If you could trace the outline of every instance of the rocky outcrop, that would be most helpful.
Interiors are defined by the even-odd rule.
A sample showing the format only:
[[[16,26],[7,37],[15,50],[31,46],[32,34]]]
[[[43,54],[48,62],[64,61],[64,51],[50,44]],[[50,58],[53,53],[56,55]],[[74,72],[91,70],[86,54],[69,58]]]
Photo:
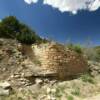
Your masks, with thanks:
[[[0,74],[3,76],[0,76],[1,79],[6,79],[12,76],[17,75],[18,75],[19,79],[20,77],[23,78],[23,77],[28,78],[29,76],[29,79],[33,77],[52,77],[64,79],[69,78],[67,77],[78,75],[87,71],[87,63],[85,59],[82,55],[79,54],[74,51],[64,47],[63,45],[55,43],[49,43],[38,45],[32,45],[34,46],[28,45],[29,46],[18,43],[16,40],[6,39],[0,39]]]
[[[21,70],[21,64],[25,58],[26,57],[22,55],[22,54],[18,49],[18,44],[19,44],[16,40],[8,39],[2,39],[1,37],[0,42],[0,79],[5,79],[9,77],[11,75],[15,73],[19,70]]]
[[[0,96],[8,96],[10,94],[11,90],[11,85],[7,82],[0,82]]]
[[[100,75],[100,63],[98,62],[92,61],[88,61],[89,69],[90,74],[95,77],[96,76]]]

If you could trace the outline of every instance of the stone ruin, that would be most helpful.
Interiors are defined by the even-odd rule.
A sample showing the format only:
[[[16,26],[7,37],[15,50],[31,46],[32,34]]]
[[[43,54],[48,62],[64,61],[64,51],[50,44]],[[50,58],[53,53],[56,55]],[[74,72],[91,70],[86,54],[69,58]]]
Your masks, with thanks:
[[[63,79],[67,77],[74,76],[76,76],[83,73],[87,71],[87,67],[88,65],[86,60],[82,55],[77,53],[77,52],[74,51],[64,47],[63,45],[55,43],[48,43],[44,44],[38,45],[33,45],[32,47],[34,54],[37,60],[38,59],[40,61],[41,65],[42,66],[40,66],[42,70],[46,73],[50,73],[56,75],[58,78]]]
[[[43,44],[37,45],[36,44],[30,45],[26,45],[15,42],[17,41],[5,39],[0,39],[0,58],[1,56],[0,65],[0,73],[1,75],[0,79],[6,79],[13,75],[18,75],[21,77],[29,77],[33,76],[38,77],[44,77],[53,76],[56,78],[58,78],[63,79],[68,78],[72,76],[76,76],[87,71],[88,65],[86,59],[82,56],[84,55],[79,54],[76,52],[67,48],[64,46],[60,44],[51,42]]]

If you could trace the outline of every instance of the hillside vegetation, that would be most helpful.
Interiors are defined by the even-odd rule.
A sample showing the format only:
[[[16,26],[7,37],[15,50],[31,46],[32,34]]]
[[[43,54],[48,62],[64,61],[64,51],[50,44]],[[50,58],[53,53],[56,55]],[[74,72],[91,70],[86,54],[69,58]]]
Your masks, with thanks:
[[[2,20],[0,23],[0,37],[4,38],[8,38],[15,39],[21,42],[22,43],[28,44],[37,43],[46,42],[47,40],[40,38],[41,37],[37,35],[35,31],[31,30],[28,26],[19,21],[16,17],[12,16],[7,16],[9,17],[6,17],[3,19]]]

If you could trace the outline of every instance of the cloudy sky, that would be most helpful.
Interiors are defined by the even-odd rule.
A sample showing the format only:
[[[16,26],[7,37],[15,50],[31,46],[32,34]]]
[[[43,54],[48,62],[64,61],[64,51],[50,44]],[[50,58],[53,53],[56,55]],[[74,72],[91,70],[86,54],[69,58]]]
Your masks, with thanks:
[[[100,45],[100,0],[0,0],[0,19],[4,18],[6,16],[13,15],[17,17],[18,19],[27,24],[39,34],[40,36],[48,38],[64,43],[70,40],[71,41],[74,43],[84,43],[89,39],[94,43],[92,44]]]

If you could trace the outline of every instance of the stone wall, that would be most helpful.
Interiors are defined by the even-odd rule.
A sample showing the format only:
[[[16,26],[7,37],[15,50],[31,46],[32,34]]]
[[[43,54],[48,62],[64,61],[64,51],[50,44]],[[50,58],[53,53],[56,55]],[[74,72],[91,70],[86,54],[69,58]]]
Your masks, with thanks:
[[[31,46],[32,45],[26,45],[18,43],[16,40],[6,39],[0,39],[0,76],[1,74],[0,79],[7,79],[11,76],[12,78],[12,75],[18,75],[21,77],[29,77],[33,76],[37,77],[44,77],[59,76],[61,79],[67,77],[74,75],[79,75],[77,74],[82,73],[86,71],[87,69],[87,63],[83,57],[75,52],[70,50],[67,47],[67,49],[62,45],[55,43],[48,43],[39,45],[35,45]]]
[[[41,63],[41,68],[45,71],[53,72],[54,73],[61,78],[63,78],[67,76],[71,76],[79,74],[85,72],[87,69],[87,63],[85,59],[84,59],[82,55],[78,54],[74,51],[70,50],[67,48],[66,48],[62,45],[55,43],[45,43],[47,44],[43,44],[36,46],[38,45],[33,45],[32,47],[35,55],[37,58]]]

